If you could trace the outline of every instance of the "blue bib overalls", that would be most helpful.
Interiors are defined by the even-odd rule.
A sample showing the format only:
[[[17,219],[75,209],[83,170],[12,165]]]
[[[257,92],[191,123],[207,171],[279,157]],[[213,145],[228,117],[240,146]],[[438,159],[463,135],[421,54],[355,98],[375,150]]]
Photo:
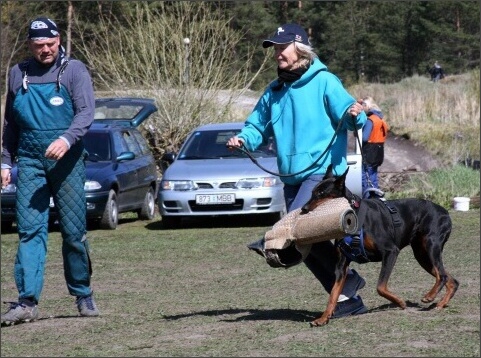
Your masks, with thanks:
[[[91,268],[86,237],[86,202],[84,189],[85,177],[85,152],[82,141],[75,143],[59,161],[45,158],[45,152],[50,143],[59,138],[69,126],[75,115],[71,98],[65,87],[54,83],[28,84],[28,91],[21,87],[16,94],[13,105],[16,123],[21,128],[20,132],[18,152],[18,176],[16,202],[17,208],[17,224],[19,236],[19,246],[15,262],[14,275],[20,298],[33,297],[38,303],[44,283],[45,260],[47,251],[49,205],[51,196],[59,213],[59,225],[63,240],[62,251],[65,277],[69,293],[75,296],[86,296],[91,294],[90,283]]]

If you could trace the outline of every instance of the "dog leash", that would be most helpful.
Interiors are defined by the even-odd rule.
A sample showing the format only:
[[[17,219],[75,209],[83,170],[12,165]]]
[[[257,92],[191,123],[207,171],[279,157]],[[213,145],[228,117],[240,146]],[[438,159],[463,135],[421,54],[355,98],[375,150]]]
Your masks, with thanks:
[[[342,126],[344,119],[341,119],[339,122],[334,134],[325,150],[321,154],[315,161],[306,168],[298,172],[289,174],[283,174],[274,172],[267,169],[260,164],[258,162],[250,153],[247,149],[243,142],[241,147],[234,147],[235,149],[240,151],[247,155],[255,165],[257,165],[259,168],[268,173],[280,177],[289,177],[297,175],[302,173],[314,167],[321,159],[325,155],[332,145],[340,130]]]

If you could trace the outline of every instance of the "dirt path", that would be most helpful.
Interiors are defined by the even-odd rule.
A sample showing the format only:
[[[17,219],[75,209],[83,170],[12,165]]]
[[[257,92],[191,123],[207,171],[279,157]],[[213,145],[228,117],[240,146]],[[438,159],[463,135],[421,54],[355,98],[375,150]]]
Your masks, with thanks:
[[[429,171],[439,166],[438,160],[434,157],[424,148],[406,139],[392,135],[389,135],[385,144],[385,150],[384,163],[379,168],[379,173],[388,173],[393,172],[398,173],[408,171]]]
[[[429,171],[439,166],[439,161],[424,148],[411,141],[401,137],[389,135],[385,144],[385,151],[384,162],[379,168],[379,185],[380,189],[386,192],[395,191],[402,185],[408,181],[410,176]]]

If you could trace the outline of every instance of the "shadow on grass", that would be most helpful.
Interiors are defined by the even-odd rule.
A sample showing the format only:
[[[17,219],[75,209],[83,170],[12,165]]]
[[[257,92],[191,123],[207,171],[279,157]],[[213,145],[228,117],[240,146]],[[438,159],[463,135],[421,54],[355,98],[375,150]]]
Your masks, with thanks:
[[[192,218],[183,218],[180,225],[177,229],[204,228],[225,228],[248,227],[268,227],[274,225],[276,220],[263,215],[241,215],[239,216],[200,217]],[[148,230],[171,230],[164,227],[161,220],[156,217],[155,219],[147,223],[144,227]],[[87,223],[87,231],[106,230],[100,228],[98,221],[88,220]],[[1,227],[1,234],[8,234],[18,232],[15,223],[11,226],[7,225]],[[119,218],[118,224],[119,226],[140,221],[138,218]],[[56,221],[49,224],[49,232],[61,232],[58,223]]]
[[[163,319],[173,321],[196,316],[206,316],[210,317],[223,316],[238,316],[234,318],[220,318],[219,320],[223,322],[261,321],[281,321],[304,322],[309,322],[321,316],[323,311],[314,312],[305,310],[283,309],[236,309],[226,309],[202,311],[188,313],[175,315],[163,315]],[[397,305],[389,303],[368,310],[365,314],[374,313],[399,309]],[[40,317],[35,321],[44,321],[56,319],[86,319],[87,317],[82,317],[76,314],[74,315],[64,315],[45,317]],[[408,301],[406,303],[408,308],[416,308],[420,311],[429,311],[435,308],[435,302],[428,307],[424,307],[417,303]],[[15,325],[28,323],[26,321]],[[2,327],[9,326],[2,323]],[[96,317],[88,317],[90,319]]]
[[[221,321],[228,322],[251,321],[276,320],[303,322],[311,321],[319,317],[322,313],[322,311],[314,312],[305,310],[283,309],[242,309],[237,309],[213,310],[193,312],[184,314],[172,315],[164,315],[163,318],[167,320],[177,320],[200,315],[207,316],[213,316],[234,315],[239,316],[231,319],[227,318],[222,318]],[[367,310],[366,314],[399,309],[399,307],[393,303],[389,303],[373,308]],[[424,307],[417,303],[414,302],[406,301],[407,307],[420,309],[418,311],[427,311],[432,310],[436,304],[432,304],[428,307]]]
[[[212,216],[183,218],[177,229],[198,228],[218,228],[241,227],[265,227],[274,225],[275,220],[267,215],[239,215],[237,216],[226,216],[210,217]],[[169,230],[164,227],[161,220],[157,220],[147,224],[146,227],[149,230]]]
[[[199,315],[208,316],[239,315],[241,316],[232,319],[226,318],[220,320],[226,322],[249,321],[274,320],[279,320],[303,322],[315,319],[319,312],[314,313],[309,311],[303,310],[281,309],[264,310],[254,309],[227,309],[225,310],[216,310],[202,311],[176,315],[163,315],[164,319],[169,320],[177,320]]]

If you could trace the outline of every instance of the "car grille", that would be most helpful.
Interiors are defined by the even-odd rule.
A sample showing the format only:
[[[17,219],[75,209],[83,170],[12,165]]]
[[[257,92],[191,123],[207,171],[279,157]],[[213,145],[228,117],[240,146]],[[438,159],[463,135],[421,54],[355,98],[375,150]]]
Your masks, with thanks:
[[[216,188],[223,189],[235,189],[235,182],[226,182],[222,183],[215,187],[211,183],[201,182],[196,182],[198,189],[212,189]]]
[[[244,202],[244,200],[242,199],[236,199],[235,203],[233,204],[227,204],[205,205],[200,205],[196,204],[195,200],[189,200],[188,203],[190,207],[190,209],[194,212],[199,212],[222,211],[237,211],[242,210]]]

